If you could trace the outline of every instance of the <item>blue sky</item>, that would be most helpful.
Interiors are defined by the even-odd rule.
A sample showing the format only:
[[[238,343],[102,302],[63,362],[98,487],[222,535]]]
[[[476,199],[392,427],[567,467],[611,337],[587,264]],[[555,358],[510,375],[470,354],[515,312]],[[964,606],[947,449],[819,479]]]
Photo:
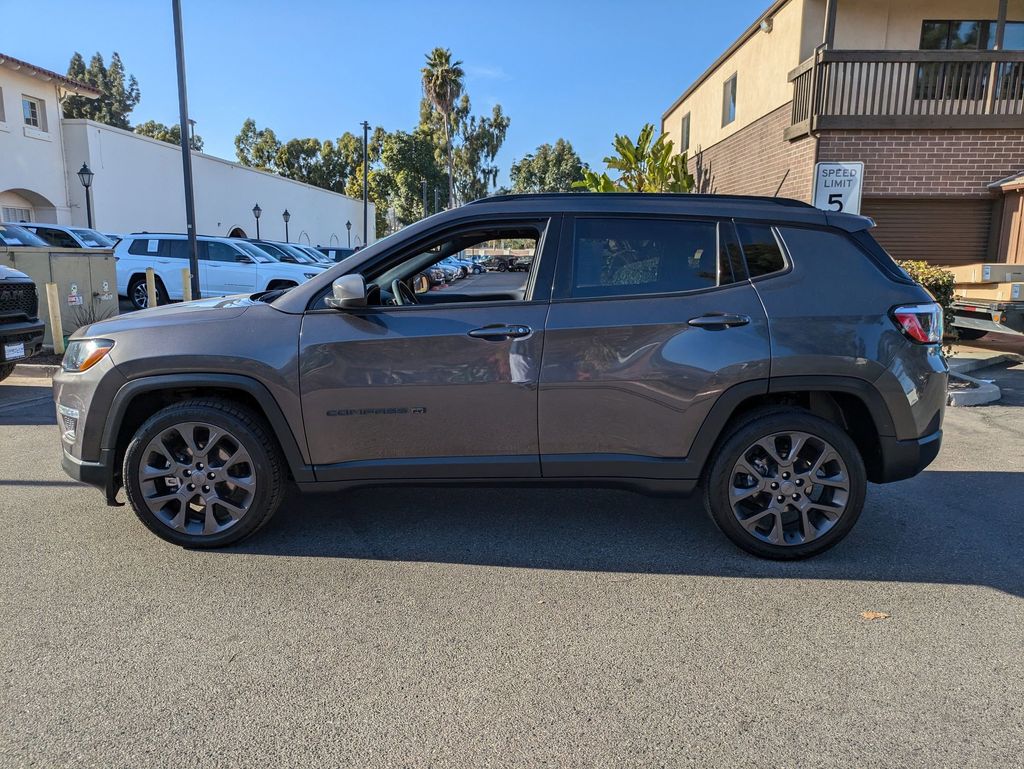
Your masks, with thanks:
[[[465,64],[467,89],[478,113],[499,102],[512,121],[499,161],[505,183],[510,163],[542,144],[563,137],[571,141],[585,161],[599,168],[616,132],[636,134],[644,122],[659,124],[661,112],[768,6],[768,0],[730,0],[726,2],[574,0],[487,2],[386,0],[356,2],[183,0],[190,111],[210,153],[234,159],[233,139],[246,116],[274,129],[280,139],[311,136],[333,138],[348,130],[357,133],[362,119],[389,129],[411,129],[418,121],[419,73],[426,51],[435,46],[449,47]],[[153,119],[166,123],[178,122],[170,0],[62,2],[37,1],[28,3],[4,2],[4,34],[0,52],[64,73],[71,53],[118,52],[141,85],[142,101],[132,115],[133,124]]]

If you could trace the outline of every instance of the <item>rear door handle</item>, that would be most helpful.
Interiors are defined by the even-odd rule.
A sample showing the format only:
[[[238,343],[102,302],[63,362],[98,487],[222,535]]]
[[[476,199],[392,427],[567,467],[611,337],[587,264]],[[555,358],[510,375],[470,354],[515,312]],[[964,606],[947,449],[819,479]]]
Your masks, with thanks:
[[[529,326],[514,324],[495,324],[471,330],[467,333],[470,337],[496,341],[511,338],[518,338],[525,337],[531,334],[532,330]]]
[[[690,319],[687,323],[691,326],[710,329],[735,327],[749,324],[751,320],[749,316],[726,313],[710,313],[706,315]]]

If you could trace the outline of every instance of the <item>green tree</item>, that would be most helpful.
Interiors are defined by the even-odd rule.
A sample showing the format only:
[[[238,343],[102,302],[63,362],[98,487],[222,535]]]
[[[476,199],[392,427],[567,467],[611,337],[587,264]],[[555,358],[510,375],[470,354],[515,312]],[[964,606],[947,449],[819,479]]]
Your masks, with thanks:
[[[429,132],[422,128],[412,132],[397,131],[386,135],[381,146],[381,173],[387,177],[387,189],[391,195],[386,205],[394,210],[398,223],[404,226],[422,218],[432,209],[435,189],[443,190],[440,200],[441,205],[447,204],[447,176],[435,157],[435,144]],[[427,183],[427,211],[423,209],[423,181]]]
[[[117,51],[112,54],[109,69],[105,64],[101,53],[94,54],[87,68],[81,53],[75,52],[70,60],[67,73],[69,77],[92,86],[100,91],[100,97],[93,99],[77,96],[68,97],[63,103],[63,114],[65,118],[85,118],[123,129],[131,129],[129,118],[130,114],[140,101],[141,95],[137,80],[133,75],[127,77],[123,63]]]
[[[135,126],[134,133],[179,146],[181,141],[180,124],[166,125],[156,121],[150,120]],[[191,138],[189,143],[192,150],[202,152],[204,144],[202,137],[198,134],[194,134]]]
[[[241,165],[262,170],[275,171],[277,155],[281,145],[272,129],[268,128],[258,129],[255,122],[252,118],[248,118],[244,121],[239,134],[235,137],[236,157]]]
[[[584,179],[573,186],[595,192],[689,192],[693,189],[694,179],[687,169],[686,153],[673,155],[673,142],[664,134],[653,140],[654,126],[648,123],[642,128],[636,143],[628,136],[616,134],[613,145],[618,155],[605,157],[603,161],[609,169],[619,172],[619,179],[613,179],[605,172],[598,174],[588,169],[584,171]]]
[[[464,73],[461,67],[462,61],[452,61],[451,50],[436,47],[426,57],[426,64],[421,71],[422,84],[424,97],[441,117],[444,137],[444,155],[447,161],[449,201],[454,199],[454,170],[455,162],[453,142],[454,124],[453,117],[455,112],[457,101],[462,93]]]
[[[469,114],[469,96],[464,96],[464,117],[460,120],[459,133],[461,142],[454,152],[455,160],[455,181],[457,200],[468,201],[486,197],[496,183],[499,170],[494,161],[504,141],[510,121],[498,104],[493,107],[491,116],[479,118]]]
[[[553,145],[545,143],[539,146],[534,153],[525,156],[512,164],[510,171],[513,192],[520,193],[565,192],[572,190],[574,183],[582,181],[584,169],[589,170],[569,142],[560,137]]]

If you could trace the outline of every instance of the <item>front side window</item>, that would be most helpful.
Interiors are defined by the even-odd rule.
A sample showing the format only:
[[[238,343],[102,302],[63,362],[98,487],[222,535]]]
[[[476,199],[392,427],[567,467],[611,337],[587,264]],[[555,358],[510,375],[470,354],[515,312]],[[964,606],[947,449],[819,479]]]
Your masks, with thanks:
[[[763,224],[737,223],[737,228],[750,277],[754,278],[783,270],[786,263],[777,239],[771,226]]]
[[[570,293],[572,297],[596,297],[670,293],[705,289],[732,282],[732,271],[726,266],[724,275],[720,275],[718,251],[717,226],[714,221],[696,221],[647,219],[579,218],[575,225]]]
[[[722,127],[734,122],[736,116],[737,76],[735,74],[724,83],[723,98],[722,121]]]
[[[207,242],[207,257],[209,261],[216,262],[233,263],[237,261],[237,252],[229,245],[215,241]]]
[[[25,125],[31,127],[41,130],[46,130],[44,105],[42,101],[33,97],[23,96],[23,116]]]

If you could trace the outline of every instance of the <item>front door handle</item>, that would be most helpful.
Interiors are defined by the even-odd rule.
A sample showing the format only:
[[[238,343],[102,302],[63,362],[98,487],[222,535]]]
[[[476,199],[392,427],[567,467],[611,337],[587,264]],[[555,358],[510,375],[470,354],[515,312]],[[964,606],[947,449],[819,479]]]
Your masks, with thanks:
[[[520,338],[525,337],[531,334],[532,330],[529,326],[514,324],[496,324],[474,329],[467,333],[470,337],[496,341],[512,338]]]
[[[687,323],[691,326],[710,329],[730,328],[749,324],[751,320],[749,316],[726,313],[710,313],[706,315],[690,319]]]

